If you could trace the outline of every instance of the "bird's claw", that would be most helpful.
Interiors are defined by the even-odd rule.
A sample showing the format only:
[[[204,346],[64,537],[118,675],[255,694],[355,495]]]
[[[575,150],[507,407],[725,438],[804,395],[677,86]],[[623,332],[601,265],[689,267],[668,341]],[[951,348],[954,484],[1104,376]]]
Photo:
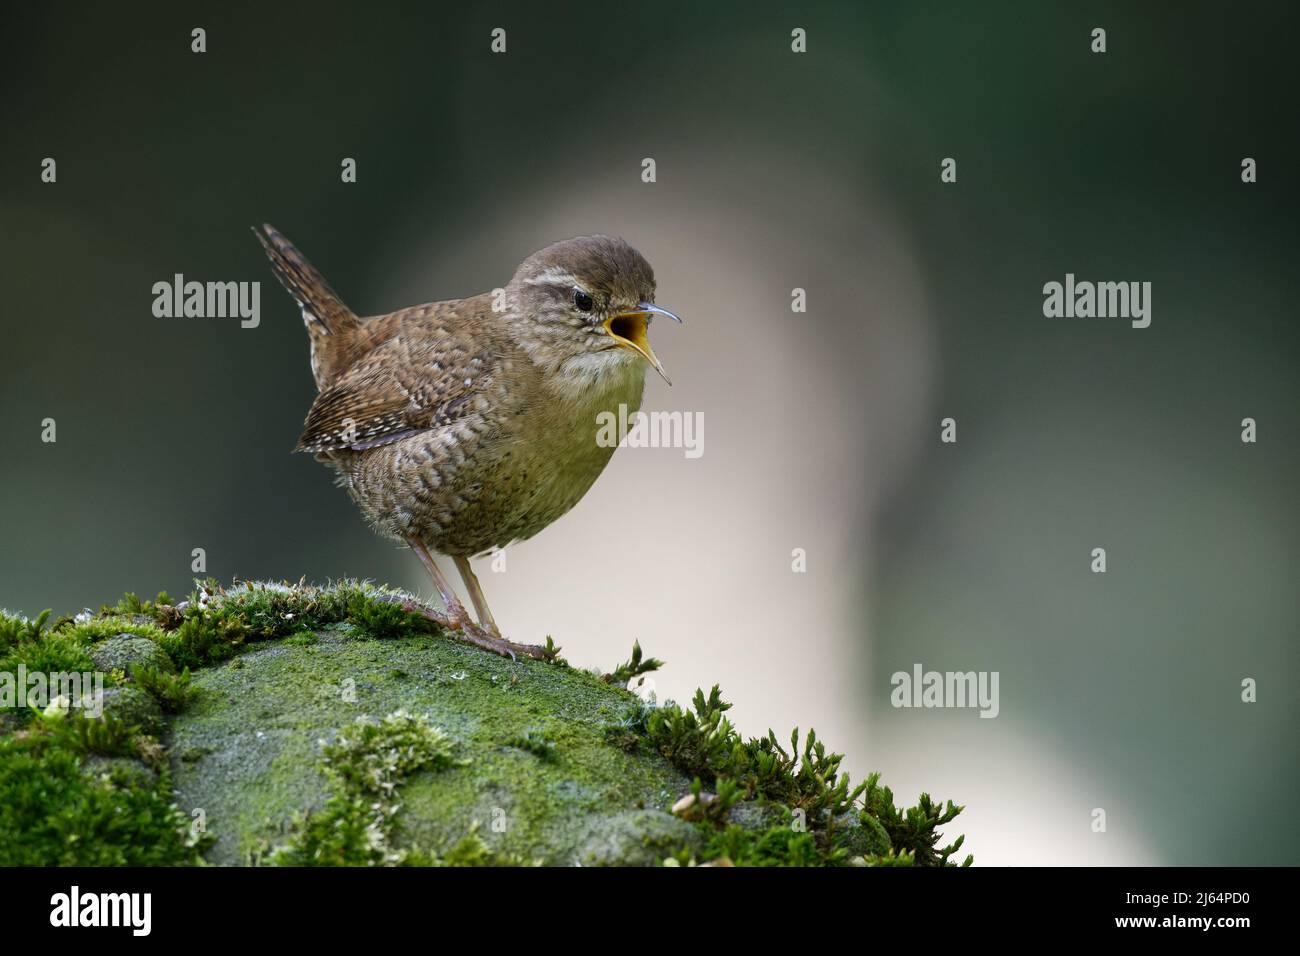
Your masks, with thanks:
[[[487,650],[514,661],[521,655],[534,659],[542,659],[544,652],[543,648],[531,645],[518,644],[501,637],[495,628],[488,629],[473,622],[467,616],[454,626],[464,637],[466,642],[482,649]]]
[[[546,658],[545,649],[540,646],[517,644],[502,637],[494,625],[483,627],[475,623],[462,608],[459,613],[445,614],[419,601],[393,596],[384,596],[379,599],[401,604],[405,611],[421,615],[437,624],[446,632],[472,645],[516,661],[520,655],[539,660]]]

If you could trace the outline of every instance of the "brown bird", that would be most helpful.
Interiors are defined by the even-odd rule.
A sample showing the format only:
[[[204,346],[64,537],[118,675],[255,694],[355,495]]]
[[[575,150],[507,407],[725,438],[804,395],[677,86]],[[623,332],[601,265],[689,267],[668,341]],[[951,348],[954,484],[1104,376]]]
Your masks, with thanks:
[[[311,367],[319,390],[296,448],[335,468],[341,483],[377,533],[407,544],[425,565],[446,607],[446,617],[421,609],[474,644],[506,655],[544,656],[541,648],[502,639],[469,559],[531,537],[571,509],[593,484],[613,453],[614,443],[598,441],[598,414],[640,408],[646,363],[668,379],[647,338],[653,315],[681,318],[653,304],[656,281],[647,260],[622,238],[594,235],[557,242],[527,257],[504,288],[472,297],[419,305],[364,320],[353,313],[299,251],[270,225],[255,230],[279,279],[300,306],[311,344]],[[478,614],[475,625],[431,555],[452,557]]]

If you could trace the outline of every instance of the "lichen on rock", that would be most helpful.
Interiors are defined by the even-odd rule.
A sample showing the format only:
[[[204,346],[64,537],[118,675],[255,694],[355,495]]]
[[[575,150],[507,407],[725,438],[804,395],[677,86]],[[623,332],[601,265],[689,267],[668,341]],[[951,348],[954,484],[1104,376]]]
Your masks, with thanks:
[[[0,812],[0,829],[39,832],[58,844],[60,812],[26,793],[42,761],[94,792],[92,802],[143,801],[157,810],[136,826],[99,833],[97,849],[62,844],[46,851],[50,862],[212,863],[234,865],[735,865],[947,864],[962,842],[938,848],[938,830],[961,810],[929,803],[902,812],[874,777],[854,788],[814,734],[792,736],[788,750],[772,735],[743,741],[725,717],[719,690],[697,694],[692,708],[645,703],[622,685],[661,663],[639,653],[602,679],[559,660],[506,660],[461,643],[412,609],[412,596],[355,581],[319,587],[244,583],[228,589],[204,580],[186,602],[125,600],[88,619],[62,619],[47,627],[0,614],[0,673],[15,662],[90,662],[107,673],[103,724],[77,713],[61,719],[21,710],[0,727],[0,807],[16,792],[22,799]],[[157,848],[147,856],[133,848],[145,839]]]

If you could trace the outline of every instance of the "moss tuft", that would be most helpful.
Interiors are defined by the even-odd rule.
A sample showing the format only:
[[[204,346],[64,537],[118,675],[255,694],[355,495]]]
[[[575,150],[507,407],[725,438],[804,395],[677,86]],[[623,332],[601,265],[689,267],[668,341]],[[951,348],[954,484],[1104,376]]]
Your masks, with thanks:
[[[0,673],[16,674],[20,666],[24,667],[27,673],[81,673],[94,671],[94,665],[88,653],[86,642],[77,634],[66,631],[59,631],[44,634],[37,639],[22,639],[10,645],[6,652],[0,655]]]
[[[89,772],[84,758],[53,736],[32,735],[0,737],[0,833],[22,836],[0,841],[0,866],[133,866],[197,864],[209,841],[190,832],[189,823],[170,800],[168,779],[163,775],[152,785],[141,785],[141,778],[118,771]]]
[[[891,788],[878,786],[879,773],[868,777],[863,813],[878,820],[887,834],[892,845],[898,852],[907,854],[917,866],[950,866],[949,859],[964,844],[964,834],[946,847],[938,848],[939,835],[938,828],[952,821],[964,809],[948,801],[946,806],[934,803],[928,793],[921,793],[917,806],[903,810],[894,806]],[[973,857],[968,854],[961,865],[968,866],[973,863]]]
[[[603,675],[602,679],[609,683],[625,686],[634,678],[642,674],[652,672],[659,669],[663,666],[663,662],[654,658],[643,659],[643,653],[638,640],[634,643],[629,661],[618,666],[613,672]]]
[[[333,865],[356,866],[393,865],[405,862],[410,852],[392,845],[393,819],[398,810],[397,789],[415,771],[444,769],[454,764],[450,739],[426,719],[399,710],[379,720],[364,716],[324,748],[322,768],[339,790],[319,813],[302,815],[295,823],[295,833],[288,843],[272,853],[271,863],[304,866]]]
[[[187,666],[180,674],[169,673],[155,668],[138,665],[133,665],[130,670],[130,678],[135,685],[152,696],[166,714],[179,714],[198,698],[200,692],[191,684],[192,676]]]
[[[39,640],[52,612],[48,608],[33,621],[23,616],[0,611],[0,651],[4,651],[21,643],[35,643]]]
[[[737,794],[788,807],[797,819],[796,833],[806,832],[822,865],[861,861],[865,857],[853,854],[852,845],[872,842],[863,832],[883,830],[894,850],[907,853],[918,866],[946,866],[965,838],[939,850],[937,828],[951,822],[961,810],[950,802],[944,811],[932,805],[928,794],[921,794],[919,805],[903,812],[894,806],[890,790],[878,787],[878,773],[855,788],[840,770],[842,755],[829,752],[811,729],[801,746],[798,728],[792,732],[788,750],[781,746],[773,732],[744,742],[724,715],[730,708],[715,684],[707,697],[698,689],[690,711],[671,703],[646,715],[645,732],[652,747],[682,769],[697,775],[693,792],[698,799],[702,785],[713,786],[731,809],[739,800]],[[767,844],[757,845],[728,832],[707,842],[697,861],[727,858],[734,864],[762,860],[772,847]],[[690,810],[701,824],[725,819],[714,804],[695,803]],[[809,841],[791,838],[779,844],[803,859]],[[968,855],[963,865],[974,862]]]

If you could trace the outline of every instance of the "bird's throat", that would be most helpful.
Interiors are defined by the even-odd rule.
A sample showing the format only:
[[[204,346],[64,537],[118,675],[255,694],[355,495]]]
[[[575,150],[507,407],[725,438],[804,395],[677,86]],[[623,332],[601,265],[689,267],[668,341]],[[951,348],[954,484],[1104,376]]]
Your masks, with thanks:
[[[588,353],[568,358],[547,383],[556,400],[572,410],[579,420],[594,420],[595,415],[603,411],[616,412],[621,404],[633,410],[640,407],[645,384],[646,362],[637,355],[622,349],[612,348]]]

